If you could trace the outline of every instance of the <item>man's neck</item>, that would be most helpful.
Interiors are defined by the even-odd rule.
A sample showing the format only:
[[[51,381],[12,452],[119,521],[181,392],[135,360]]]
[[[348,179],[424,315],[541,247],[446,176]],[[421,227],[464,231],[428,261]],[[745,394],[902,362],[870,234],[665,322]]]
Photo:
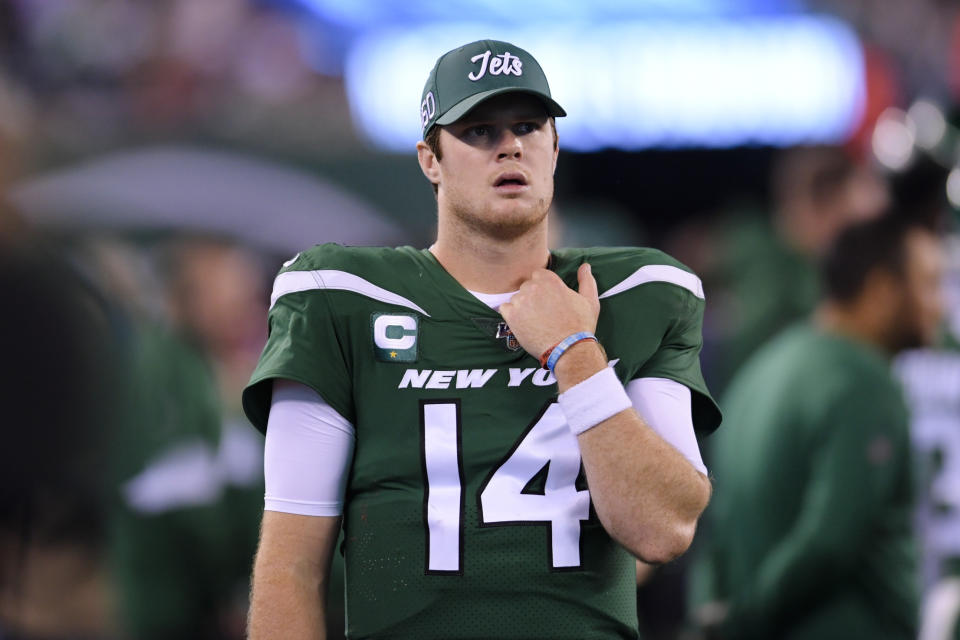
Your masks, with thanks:
[[[820,329],[829,333],[846,337],[860,343],[868,345],[882,352],[890,354],[891,350],[887,344],[881,327],[872,318],[869,313],[855,306],[847,307],[824,301],[816,310],[814,314],[814,322]]]
[[[440,225],[437,242],[429,249],[444,268],[466,289],[482,293],[503,293],[516,291],[532,274],[537,269],[546,267],[549,259],[546,220],[544,223],[519,237],[506,240],[487,237]]]

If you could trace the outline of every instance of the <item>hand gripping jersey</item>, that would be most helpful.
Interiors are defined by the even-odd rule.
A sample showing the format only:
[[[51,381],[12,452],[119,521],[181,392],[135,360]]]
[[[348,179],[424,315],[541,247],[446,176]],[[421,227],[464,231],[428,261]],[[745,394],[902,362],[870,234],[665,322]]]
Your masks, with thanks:
[[[273,378],[288,378],[312,387],[356,428],[356,449],[347,489],[344,524],[348,632],[351,638],[636,638],[634,559],[607,535],[592,508],[578,447],[557,404],[555,379],[518,345],[500,317],[452,278],[426,249],[346,248],[328,243],[299,255],[278,274],[271,302],[269,339],[243,399],[247,415],[262,431],[266,426]],[[665,254],[651,249],[593,249],[554,251],[550,267],[574,289],[578,265],[590,261],[602,297],[597,335],[621,380],[656,376],[677,381],[692,389],[694,425],[704,433],[716,428],[720,415],[703,382],[699,365],[703,296],[699,279]]]

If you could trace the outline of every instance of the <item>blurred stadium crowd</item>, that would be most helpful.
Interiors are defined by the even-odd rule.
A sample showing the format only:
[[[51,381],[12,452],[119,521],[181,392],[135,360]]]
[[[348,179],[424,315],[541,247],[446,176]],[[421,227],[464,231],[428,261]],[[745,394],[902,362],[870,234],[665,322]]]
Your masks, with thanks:
[[[310,3],[244,0],[0,0],[0,263],[3,442],[0,446],[0,638],[242,638],[249,576],[262,506],[262,439],[241,414],[240,396],[265,340],[271,277],[286,258],[315,242],[427,245],[432,233],[434,201],[410,153],[400,157],[372,149],[352,125],[339,50],[352,35],[307,10]],[[718,398],[748,357],[782,330],[811,312],[819,296],[817,262],[845,226],[878,216],[891,205],[939,230],[948,254],[944,332],[937,346],[906,353],[896,361],[912,408],[917,466],[915,535],[923,555],[915,587],[924,595],[960,572],[960,266],[957,106],[960,102],[960,4],[946,1],[815,0],[792,7],[836,16],[854,28],[865,50],[867,93],[859,125],[840,144],[791,147],[583,153],[561,152],[555,227],[557,245],[652,244],[673,254],[701,275],[708,295],[703,362],[708,383]],[[643,638],[704,638],[687,595],[690,559],[642,574],[638,594]],[[587,185],[591,163],[624,172],[607,191]],[[698,169],[707,163],[725,178],[700,180]],[[342,616],[331,615],[331,638],[343,633]],[[649,193],[658,207],[633,207]],[[342,607],[342,595],[333,590],[331,613]],[[712,532],[703,527],[690,557]],[[658,183],[679,185],[676,192],[657,190]]]

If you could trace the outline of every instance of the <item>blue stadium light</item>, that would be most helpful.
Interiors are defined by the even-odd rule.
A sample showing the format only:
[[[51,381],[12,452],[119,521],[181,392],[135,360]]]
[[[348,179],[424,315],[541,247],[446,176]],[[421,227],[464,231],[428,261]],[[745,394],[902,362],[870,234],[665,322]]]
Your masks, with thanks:
[[[784,146],[803,143],[835,143],[845,141],[862,118],[865,89],[864,64],[859,40],[842,21],[804,15],[737,19],[635,21],[618,25],[571,23],[517,29],[473,24],[436,24],[413,29],[379,30],[357,39],[346,57],[345,80],[355,126],[376,148],[409,152],[420,138],[418,110],[423,82],[437,57],[453,47],[484,37],[515,42],[536,56],[548,76],[554,96],[570,115],[557,121],[563,148],[572,150],[627,149],[761,145]]]
[[[772,15],[795,11],[802,8],[799,0],[593,0],[586,2],[579,0],[528,0],[522,4],[523,18],[536,18],[536,22],[581,21],[603,22],[655,18],[686,18],[741,17],[755,15]],[[518,20],[518,5],[500,0],[425,0],[398,2],[394,0],[272,0],[281,4],[293,4],[305,8],[319,19],[350,29],[363,30],[380,27],[422,25],[426,23],[476,19],[488,22],[515,24]]]

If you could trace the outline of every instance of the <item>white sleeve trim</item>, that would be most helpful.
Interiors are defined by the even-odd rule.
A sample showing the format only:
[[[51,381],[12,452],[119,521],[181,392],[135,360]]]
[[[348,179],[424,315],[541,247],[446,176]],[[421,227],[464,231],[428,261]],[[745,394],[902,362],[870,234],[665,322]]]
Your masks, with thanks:
[[[670,283],[686,289],[701,299],[705,299],[702,283],[698,277],[694,274],[670,265],[654,265],[642,266],[625,279],[599,295],[600,299],[615,295],[644,284],[656,282]]]
[[[355,443],[354,426],[328,405],[316,391],[304,385],[286,380],[277,380],[274,384],[273,394],[266,435],[264,460],[265,490],[264,510],[311,516],[342,516],[345,491]]]
[[[692,417],[692,402],[690,389],[684,385],[670,379],[650,377],[631,380],[626,386],[626,390],[636,411],[653,430],[682,454],[697,470],[707,476],[708,471],[702,460],[695,434]]]
[[[279,274],[274,282],[270,306],[271,310],[279,298],[285,295],[304,291],[326,289],[334,289],[350,291],[383,302],[409,308],[422,314],[427,317],[431,316],[418,305],[408,299],[374,284],[359,276],[339,270],[315,270],[311,271],[290,271]]]

